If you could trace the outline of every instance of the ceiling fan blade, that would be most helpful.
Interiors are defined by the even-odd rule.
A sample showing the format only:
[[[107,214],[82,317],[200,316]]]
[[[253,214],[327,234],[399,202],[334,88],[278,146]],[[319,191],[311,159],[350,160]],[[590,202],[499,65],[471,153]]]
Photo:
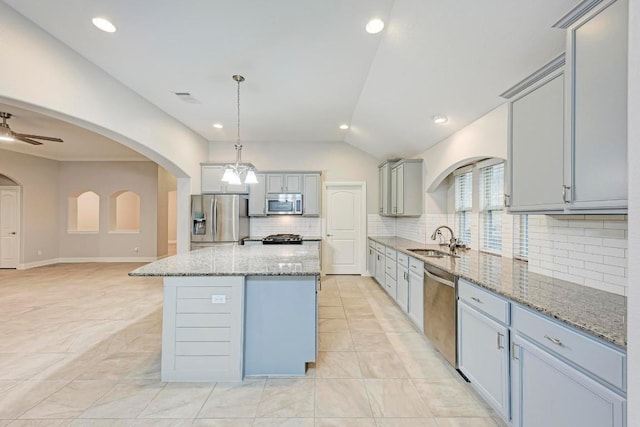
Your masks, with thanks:
[[[38,141],[33,140],[26,137],[24,135],[14,134],[14,137],[19,140],[33,145],[42,145],[42,143]]]
[[[63,140],[59,138],[53,137],[34,135],[17,133],[13,133],[18,137],[33,138],[40,139],[48,141],[61,142],[63,142]]]

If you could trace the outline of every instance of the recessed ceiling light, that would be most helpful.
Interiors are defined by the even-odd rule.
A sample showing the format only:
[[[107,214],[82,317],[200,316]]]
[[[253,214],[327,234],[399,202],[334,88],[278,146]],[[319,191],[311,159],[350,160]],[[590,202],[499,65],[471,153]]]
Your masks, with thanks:
[[[215,123],[214,125],[213,123],[213,127],[217,129],[222,129],[223,127],[223,125],[219,123]]]
[[[439,124],[443,124],[448,122],[448,118],[446,116],[440,115],[434,115],[433,118],[434,123]]]
[[[384,26],[384,22],[380,19],[376,18],[371,20],[370,20],[365,27],[367,32],[371,34],[375,34],[378,33],[383,30]]]
[[[350,127],[346,124],[343,124],[338,127],[342,130],[345,130],[349,128]]]
[[[108,20],[104,18],[100,17],[96,17],[92,19],[92,22],[96,27],[105,32],[112,33],[116,31],[116,27]]]

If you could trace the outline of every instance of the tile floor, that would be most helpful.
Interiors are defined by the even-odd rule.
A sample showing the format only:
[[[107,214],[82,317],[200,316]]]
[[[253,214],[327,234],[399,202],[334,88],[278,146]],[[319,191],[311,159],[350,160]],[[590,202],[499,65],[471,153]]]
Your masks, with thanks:
[[[388,427],[392,426],[465,427],[503,426],[497,417],[418,332],[372,279],[353,276],[324,276],[319,294],[319,352],[317,362],[303,378],[257,378],[238,383],[164,383],[160,381],[159,365],[160,359],[162,288],[159,278],[130,278],[125,274],[138,265],[123,264],[63,264],[21,271],[0,269],[0,426],[265,426]]]

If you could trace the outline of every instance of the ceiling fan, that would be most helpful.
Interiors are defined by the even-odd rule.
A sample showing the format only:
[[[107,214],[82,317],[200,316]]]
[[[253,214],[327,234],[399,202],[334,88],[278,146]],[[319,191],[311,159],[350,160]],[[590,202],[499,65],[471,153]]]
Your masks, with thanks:
[[[34,139],[41,139],[46,141],[63,142],[63,140],[59,138],[44,136],[26,134],[18,133],[12,131],[6,121],[11,118],[12,114],[4,112],[0,112],[0,118],[2,118],[2,123],[0,123],[0,141],[5,141],[12,142],[16,140],[28,143],[34,145],[42,145],[42,142],[36,141]]]

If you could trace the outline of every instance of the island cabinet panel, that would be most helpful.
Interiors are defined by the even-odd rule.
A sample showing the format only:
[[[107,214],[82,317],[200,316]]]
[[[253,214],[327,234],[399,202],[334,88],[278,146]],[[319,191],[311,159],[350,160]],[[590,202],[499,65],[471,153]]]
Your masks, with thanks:
[[[290,376],[304,376],[306,371],[306,363],[315,362],[317,350],[317,276],[248,276],[246,282],[244,372],[245,376],[285,375]]]
[[[208,276],[204,277],[164,277],[163,329],[161,375],[162,381],[242,381],[243,310],[244,306],[244,277],[232,276]]]

